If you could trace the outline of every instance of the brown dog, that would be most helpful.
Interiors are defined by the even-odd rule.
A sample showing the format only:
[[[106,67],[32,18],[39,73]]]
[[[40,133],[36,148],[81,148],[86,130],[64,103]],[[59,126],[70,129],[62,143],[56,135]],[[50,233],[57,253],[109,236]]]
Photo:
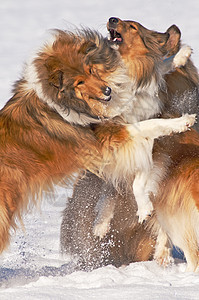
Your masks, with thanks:
[[[142,225],[137,225],[137,220],[135,214],[136,204],[132,202],[133,194],[124,192],[121,196],[111,187],[109,187],[99,179],[90,174],[80,181],[74,191],[74,195],[64,213],[61,231],[61,242],[62,252],[66,251],[78,256],[80,264],[85,267],[96,267],[103,264],[112,263],[118,265],[134,261],[147,259],[151,256],[154,242]],[[168,32],[163,34],[147,30],[139,24],[134,22],[128,22],[117,19],[120,26],[129,25],[125,30],[125,34],[129,37],[132,30],[137,38],[137,46],[135,43],[136,38],[133,39],[133,47],[127,46],[127,50],[122,46],[125,40],[124,35],[116,31],[117,33],[112,32],[112,40],[117,36],[116,42],[119,44],[119,50],[122,57],[129,68],[131,77],[136,76],[137,80],[136,91],[149,84],[148,76],[152,69],[152,64],[145,65],[148,57],[152,60],[154,55],[162,55],[169,51],[169,47],[174,46],[170,39],[172,35],[169,36]],[[107,199],[107,207],[102,218],[106,218],[106,211],[110,218],[110,214],[114,211],[114,217],[111,221],[109,234],[100,241],[93,234],[93,226],[99,217],[98,205],[105,196]],[[154,114],[154,110],[147,106],[147,101],[142,102],[137,109],[139,119],[140,118],[150,117],[150,114]],[[85,183],[86,189],[85,199],[81,192],[84,188]],[[74,219],[70,218],[74,212]],[[132,54],[129,49],[134,49]],[[91,180],[91,184],[89,187],[89,180]],[[136,46],[139,48],[136,53]],[[161,105],[165,103],[162,100]],[[139,69],[139,73],[135,72]],[[170,33],[173,30],[169,29]],[[140,97],[141,101],[144,98]],[[88,221],[84,222],[85,218]],[[126,206],[124,209],[124,202]]]
[[[140,68],[138,60],[135,59],[137,47],[141,47],[141,41],[138,42],[137,35],[142,36],[142,43],[147,43],[148,47],[151,47],[156,52],[161,52],[163,57],[169,57],[176,54],[179,50],[181,46],[181,33],[179,29],[175,24],[169,27],[165,33],[159,33],[147,29],[137,22],[131,21],[123,21],[118,18],[110,18],[107,24],[111,42],[118,45],[118,49],[127,65],[132,69]],[[164,105],[163,112],[170,113],[182,113],[189,112],[194,113],[198,112],[199,102],[199,91],[198,93],[199,77],[198,72],[190,58],[185,65],[165,75],[166,86],[162,89],[159,89],[159,97]],[[149,72],[143,65],[141,69],[143,73],[139,75],[142,77],[146,77],[146,73]],[[167,41],[165,43],[165,35],[168,37]]]
[[[117,51],[111,48],[108,42],[100,35],[87,30],[77,33],[54,31],[54,40],[45,44],[35,56],[26,65],[22,78],[15,84],[14,95],[0,112],[0,122],[1,126],[0,139],[1,146],[0,153],[1,161],[0,170],[1,174],[0,197],[0,252],[9,244],[10,227],[15,227],[16,217],[20,217],[23,209],[27,207],[29,200],[35,200],[43,191],[51,189],[53,184],[62,180],[66,181],[86,169],[111,179],[110,172],[114,171],[116,178],[121,175],[118,169],[132,172],[132,166],[121,165],[120,161],[131,160],[133,145],[136,139],[137,131],[136,126],[117,122],[113,118],[119,116],[124,109],[128,109],[132,99],[131,88],[131,83]],[[182,118],[171,120],[155,120],[156,126],[160,122],[168,125],[166,134],[176,131],[188,130],[189,124],[193,124],[194,117],[183,116]],[[106,58],[112,58],[101,65],[102,69],[100,73],[100,64],[93,61],[101,52],[106,54]],[[120,87],[113,92],[107,84],[107,80],[113,85]],[[108,169],[107,165],[112,165],[112,169]],[[98,70],[94,67],[98,64]],[[95,37],[93,42],[91,36]]]
[[[93,43],[86,37],[89,33],[84,33],[78,35],[56,30],[53,42],[47,43],[26,66],[22,78],[15,84],[14,95],[0,112],[1,131],[0,135],[1,147],[0,153],[1,161],[0,169],[1,175],[0,198],[0,252],[8,245],[9,241],[10,228],[15,226],[16,217],[20,217],[21,211],[26,208],[30,200],[36,200],[41,191],[52,188],[53,183],[69,179],[76,173],[89,168],[92,172],[99,172],[103,170],[113,153],[112,149],[117,149],[114,153],[114,158],[121,141],[130,146],[130,128],[120,124],[115,125],[114,122],[106,123],[106,119],[109,119],[117,115],[119,102],[115,101],[115,108],[113,99],[117,98],[116,92],[111,100],[111,88],[106,84],[105,79],[111,72],[112,76],[115,70],[109,62],[103,80],[94,70],[92,65],[86,63],[86,56],[91,51],[94,56]],[[104,121],[103,129],[98,128],[98,136],[103,135],[109,142],[108,146],[104,143],[100,143],[90,125]],[[110,48],[107,42],[102,38],[101,47],[106,49],[114,62],[118,66],[120,59],[116,51]],[[128,103],[128,97],[125,90],[126,101]],[[121,102],[121,110],[125,102]],[[122,92],[122,86],[120,86],[120,92]]]
[[[170,259],[167,257],[168,251],[165,247],[167,242],[167,237],[184,252],[187,262],[187,271],[196,271],[199,264],[198,254],[199,234],[197,229],[199,222],[198,203],[199,199],[198,186],[199,171],[198,167],[199,159],[199,155],[198,142],[199,138],[198,134],[193,131],[184,136],[171,138],[163,138],[162,141],[159,140],[154,148],[154,157],[159,152],[167,153],[173,161],[168,171],[167,183],[163,183],[158,196],[155,202],[155,212],[161,227],[159,231],[157,246],[155,257],[160,263]],[[192,62],[189,60],[185,67],[178,69],[173,73],[165,76],[167,87],[166,92],[160,93],[160,97],[165,104],[164,112],[177,113],[190,110],[198,112],[199,103],[198,88],[198,73]],[[167,43],[162,48],[163,54],[172,55],[179,49],[180,43],[180,33],[176,26],[171,26],[167,31],[170,35]],[[124,40],[129,44],[129,39],[125,40],[126,34],[124,29],[123,22],[116,18],[110,18],[108,25],[113,41],[115,36],[119,37],[117,42],[120,43]],[[133,24],[130,22],[136,32],[137,23],[133,22]],[[111,29],[116,26],[111,23],[118,23],[115,31]],[[125,51],[125,45],[123,42],[121,48]],[[135,34],[130,36],[133,40]],[[123,31],[120,31],[120,25]]]

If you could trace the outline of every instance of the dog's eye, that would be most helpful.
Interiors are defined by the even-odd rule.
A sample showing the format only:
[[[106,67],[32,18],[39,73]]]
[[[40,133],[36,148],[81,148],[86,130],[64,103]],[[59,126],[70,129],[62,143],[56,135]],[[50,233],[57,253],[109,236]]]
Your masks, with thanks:
[[[83,82],[82,80],[78,82],[77,85],[78,86],[84,84],[84,80]]]
[[[135,26],[131,24],[130,27],[135,30],[137,30]]]

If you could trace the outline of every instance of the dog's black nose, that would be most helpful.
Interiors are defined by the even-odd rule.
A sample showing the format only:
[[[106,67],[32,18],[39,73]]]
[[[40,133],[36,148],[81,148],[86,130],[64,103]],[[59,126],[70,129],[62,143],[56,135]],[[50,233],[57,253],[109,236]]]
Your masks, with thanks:
[[[110,96],[111,92],[111,88],[107,86],[105,89],[104,94],[106,96]]]
[[[110,17],[112,18],[109,18],[109,23],[112,24],[116,25],[119,21],[119,19],[114,17]]]

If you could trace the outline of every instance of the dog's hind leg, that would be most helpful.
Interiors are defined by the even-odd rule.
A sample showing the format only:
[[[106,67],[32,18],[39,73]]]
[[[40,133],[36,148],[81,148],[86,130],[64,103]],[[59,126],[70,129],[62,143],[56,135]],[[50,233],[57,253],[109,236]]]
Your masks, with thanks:
[[[15,228],[15,225],[14,214],[16,210],[15,203],[15,201],[13,201],[11,193],[4,189],[5,190],[0,191],[0,253],[9,245],[10,237],[10,231],[11,227]]]
[[[0,187],[0,253],[9,245],[11,228],[16,229],[17,225],[16,224],[16,220],[17,218],[21,221],[20,213],[22,209],[26,208],[28,203],[27,190],[27,182],[24,176],[23,172],[13,167],[12,168],[4,165],[1,166]],[[29,185],[29,190],[31,189],[31,185]]]
[[[199,214],[197,208],[193,207],[189,207],[191,211],[191,213],[187,219],[188,211],[184,211],[184,212],[181,217],[180,221],[177,225],[177,218],[179,217],[176,217],[176,223],[174,219],[174,221],[177,226],[175,226],[179,229],[176,231],[174,230],[170,233],[174,242],[184,253],[187,263],[186,272],[194,272],[199,271],[199,269],[197,270],[199,266],[199,243],[198,236]],[[191,198],[188,200],[191,202]]]
[[[10,215],[5,204],[6,203],[1,203],[0,206],[0,253],[8,246],[10,239],[10,229],[11,225],[10,224],[11,222]]]
[[[189,239],[187,242],[186,248],[185,246],[183,250],[186,258],[187,263],[186,272],[199,272],[199,268],[198,270],[199,264],[199,252],[196,247],[198,246],[196,245],[195,244],[193,249],[193,244],[189,242]]]
[[[164,229],[159,231],[158,236],[156,249],[155,254],[156,261],[161,257],[161,253],[164,249],[166,245],[167,239],[167,235],[172,243],[183,251],[187,262],[186,272],[196,272],[199,265],[199,247],[197,235],[199,220],[199,215],[197,210],[194,206],[190,205],[189,207],[183,206],[183,202],[182,200],[181,205],[175,212],[170,212],[170,208],[167,204],[160,209],[155,207],[156,213],[161,227],[162,225]],[[191,204],[192,202],[191,198],[187,199]]]
[[[174,244],[178,246],[184,253],[187,263],[186,272],[196,272],[199,265],[199,251],[197,239],[195,234],[194,229],[191,224],[186,224],[187,226],[180,232],[175,233],[179,235],[179,237],[172,237],[173,241],[174,239]],[[182,228],[183,226],[182,222],[178,225]],[[176,243],[175,244],[175,239],[178,242]]]

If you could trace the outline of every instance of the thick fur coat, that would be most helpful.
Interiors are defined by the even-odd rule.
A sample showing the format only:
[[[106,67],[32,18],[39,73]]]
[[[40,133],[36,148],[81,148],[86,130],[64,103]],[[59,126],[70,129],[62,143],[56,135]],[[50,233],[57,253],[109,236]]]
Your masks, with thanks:
[[[147,225],[138,225],[136,215],[136,203],[131,200],[135,198],[132,191],[123,190],[119,195],[113,187],[109,186],[92,174],[88,174],[86,178],[82,178],[75,187],[73,196],[66,208],[63,214],[61,230],[61,244],[62,252],[68,252],[80,258],[80,265],[87,268],[94,268],[100,265],[112,263],[118,266],[124,264],[129,263],[133,261],[146,260],[152,257],[159,224],[152,219],[151,223],[156,224],[152,234],[151,229],[147,229]],[[151,114],[161,114],[170,111],[174,112],[173,98],[178,91],[181,94],[188,91],[192,92],[192,88],[197,91],[198,85],[198,75],[196,69],[190,60],[183,68],[177,69],[174,73],[179,80],[172,80],[172,86],[170,83],[170,76],[174,76],[173,73],[166,75],[166,86],[163,84],[159,90],[159,97],[156,97],[155,103],[146,101],[139,88],[142,84],[147,85],[147,70],[143,62],[142,68],[135,68],[142,62],[146,61],[148,57],[151,58],[146,49],[141,53],[136,51],[136,36],[142,37],[138,44],[139,50],[141,43],[147,45],[151,51],[163,56],[175,54],[180,46],[180,31],[175,25],[171,26],[164,34],[148,30],[138,23],[130,21],[122,21],[117,18],[111,18],[108,23],[112,41],[117,43],[118,49],[124,59],[130,70],[131,76],[135,72],[136,78],[140,78],[135,89],[136,96],[142,101],[138,101],[136,111],[138,118],[149,118]],[[175,152],[175,147],[172,147],[172,153],[168,152],[172,160],[168,159],[168,154],[165,149],[167,138],[164,138],[159,145],[156,141],[154,149],[154,159],[159,165],[159,169],[165,169],[167,177],[163,177],[164,187],[169,179],[170,174],[169,170],[176,158]],[[101,217],[106,220],[108,214],[109,222],[106,230],[107,234],[101,240],[93,234],[93,228]],[[183,146],[184,152],[191,146],[181,143],[179,138],[168,138],[168,141],[179,149]],[[99,202],[103,207],[105,197],[107,206],[104,212],[104,216],[99,216]],[[186,134],[189,136],[189,143],[193,143],[197,134],[192,131]],[[167,249],[165,256],[158,254],[157,260],[163,262],[169,251]],[[180,105],[175,109],[175,114],[184,111]],[[141,76],[137,76],[136,69],[142,70]],[[197,146],[193,146],[195,155],[198,155]],[[86,187],[86,197],[80,192]],[[148,87],[146,93],[152,91]],[[134,114],[129,113],[130,117],[134,117]],[[176,164],[181,164],[180,159]],[[74,220],[71,219],[74,212]],[[189,150],[186,157],[190,155]],[[116,19],[116,26],[113,25]],[[87,222],[83,222],[86,218]]]

